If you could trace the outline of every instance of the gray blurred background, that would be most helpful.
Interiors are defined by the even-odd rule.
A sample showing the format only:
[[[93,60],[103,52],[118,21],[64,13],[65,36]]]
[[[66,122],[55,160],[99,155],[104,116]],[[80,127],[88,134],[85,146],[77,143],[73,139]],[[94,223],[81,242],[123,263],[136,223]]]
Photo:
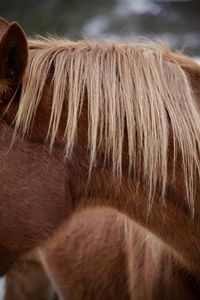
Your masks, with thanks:
[[[134,40],[140,38],[145,38],[164,41],[171,47],[176,50],[184,49],[184,52],[200,60],[200,0],[127,0],[27,0],[0,0],[0,15],[10,21],[15,20],[21,24],[28,35],[40,34],[44,35],[48,33],[75,39],[86,37],[94,39]],[[2,282],[0,279],[0,295],[2,290]]]
[[[18,20],[29,35],[51,33],[69,37],[74,39],[78,39],[84,36],[95,39],[115,39],[132,40],[137,37],[164,40],[173,48],[179,50],[183,48],[186,53],[192,56],[200,56],[200,0],[128,0],[29,0],[0,0],[0,15],[10,20]]]

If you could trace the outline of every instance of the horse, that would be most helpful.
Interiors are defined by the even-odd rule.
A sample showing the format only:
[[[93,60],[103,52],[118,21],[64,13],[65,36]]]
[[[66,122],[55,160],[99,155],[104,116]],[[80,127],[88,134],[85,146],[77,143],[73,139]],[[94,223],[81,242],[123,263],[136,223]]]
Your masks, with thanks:
[[[82,207],[106,206],[114,208],[148,230],[171,250],[178,261],[186,267],[189,273],[198,275],[200,254],[199,235],[199,190],[200,166],[199,162],[200,148],[199,96],[200,68],[192,60],[181,54],[174,53],[162,45],[148,44],[122,44],[85,41],[75,42],[49,38],[27,40],[22,28],[16,22],[10,23],[2,19],[0,23],[0,96],[1,102],[0,145],[0,194],[1,198],[0,211],[0,273],[4,274],[20,256],[46,241],[73,211]]]
[[[152,234],[113,209],[103,208],[88,208],[74,213],[51,238],[45,248],[40,248],[37,258],[37,262],[39,258],[56,289],[60,293],[61,299],[82,300],[80,299],[91,300],[93,299],[102,300],[161,299],[186,299],[190,300],[199,299],[200,292],[198,286],[197,278],[193,277],[174,257],[173,253]],[[6,289],[5,300],[39,299],[43,300],[54,299],[50,295],[50,287],[43,270],[31,257],[25,264],[17,266],[18,268],[13,269],[6,275]]]

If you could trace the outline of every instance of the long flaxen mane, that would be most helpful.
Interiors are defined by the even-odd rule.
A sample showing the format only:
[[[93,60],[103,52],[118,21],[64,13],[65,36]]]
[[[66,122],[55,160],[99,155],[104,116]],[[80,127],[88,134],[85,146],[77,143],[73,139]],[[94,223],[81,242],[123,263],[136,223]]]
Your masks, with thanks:
[[[113,172],[121,177],[122,171],[123,146],[126,132],[128,148],[129,166],[129,171],[136,175],[142,175],[149,185],[149,199],[152,199],[158,184],[162,186],[162,196],[164,197],[167,180],[169,137],[169,129],[173,132],[174,155],[173,160],[175,166],[177,150],[181,153],[185,181],[186,197],[190,208],[194,211],[195,178],[200,174],[199,162],[200,144],[200,131],[199,112],[196,106],[189,80],[185,72],[174,59],[169,49],[159,45],[127,45],[111,43],[97,43],[88,41],[76,42],[65,41],[56,39],[29,40],[30,51],[28,68],[22,86],[22,92],[18,112],[16,118],[16,131],[24,135],[28,133],[33,122],[49,73],[53,66],[52,86],[53,90],[51,114],[47,135],[50,141],[50,147],[53,146],[58,130],[64,103],[67,102],[68,111],[63,139],[65,143],[65,154],[67,158],[72,153],[77,134],[77,125],[83,109],[83,102],[87,93],[88,121],[88,148],[90,152],[90,168],[94,164],[99,146],[105,149],[105,157],[112,157]]]

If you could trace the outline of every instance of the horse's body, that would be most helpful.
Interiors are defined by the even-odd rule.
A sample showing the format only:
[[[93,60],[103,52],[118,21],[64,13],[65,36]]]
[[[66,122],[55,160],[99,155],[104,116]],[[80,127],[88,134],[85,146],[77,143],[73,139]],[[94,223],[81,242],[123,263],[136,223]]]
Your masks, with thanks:
[[[76,43],[51,40],[30,41],[28,46],[26,38],[20,27],[15,23],[10,24],[1,20],[0,35],[0,82],[1,110],[4,112],[0,126],[0,197],[0,259],[4,262],[1,266],[1,274],[23,253],[38,245],[52,233],[74,209],[80,207],[97,206],[101,205],[112,207],[125,214],[150,231],[169,247],[179,262],[193,274],[200,274],[200,223],[199,214],[200,208],[199,185],[200,126],[198,109],[200,90],[200,67],[182,55],[174,54],[162,47],[87,43]],[[48,147],[53,151],[48,156]],[[10,144],[14,135],[14,140],[10,150]]]
[[[113,300],[117,299],[122,300],[161,300],[177,300],[181,299],[190,300],[199,299],[200,295],[200,291],[196,278],[187,273],[187,271],[175,258],[172,252],[154,236],[143,228],[114,211],[107,209],[87,209],[75,214],[53,238],[45,249],[41,257],[46,270],[60,295],[61,299],[82,300],[80,299],[90,300],[94,299],[101,300]]]
[[[45,268],[48,275],[61,296],[61,299],[80,300],[116,300],[147,299],[154,300],[166,299],[175,300],[183,299],[194,300],[199,299],[200,293],[197,278],[188,273],[186,269],[176,260],[171,250],[162,243],[152,234],[115,211],[107,208],[99,209],[86,209],[76,213],[67,221],[62,226],[53,236],[43,248],[39,250],[41,261]],[[31,263],[30,258],[26,259],[26,264],[20,265],[15,269],[10,271],[6,278],[6,293],[5,300],[39,299],[44,300],[50,300],[50,288],[47,280],[44,275],[44,270],[31,258]]]

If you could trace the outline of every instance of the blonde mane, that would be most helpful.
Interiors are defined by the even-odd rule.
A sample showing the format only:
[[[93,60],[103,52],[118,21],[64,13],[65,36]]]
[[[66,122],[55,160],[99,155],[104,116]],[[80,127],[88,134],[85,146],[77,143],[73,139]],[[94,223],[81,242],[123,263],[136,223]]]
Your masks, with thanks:
[[[199,112],[197,108],[187,75],[173,57],[170,51],[162,46],[142,45],[128,45],[109,43],[98,43],[86,41],[74,42],[51,39],[29,41],[30,51],[27,72],[22,85],[22,93],[16,120],[16,131],[25,136],[29,131],[41,99],[44,87],[49,75],[50,70],[53,65],[53,75],[52,79],[53,93],[51,115],[47,135],[50,140],[50,146],[52,147],[58,131],[63,105],[66,101],[68,109],[65,132],[63,137],[66,148],[66,158],[72,153],[77,133],[77,124],[81,114],[84,100],[87,92],[88,114],[88,147],[90,151],[90,167],[94,165],[98,148],[103,147],[106,157],[112,157],[113,172],[121,177],[122,171],[122,157],[125,131],[127,135],[129,168],[134,175],[143,174],[143,179],[148,180],[151,200],[155,192],[157,185],[161,185],[163,198],[165,193],[167,179],[169,138],[169,129],[173,132],[174,155],[173,160],[175,165],[177,150],[181,153],[185,179],[186,197],[190,207],[194,212],[194,185],[196,176],[200,174],[199,160],[200,146],[200,131]]]

